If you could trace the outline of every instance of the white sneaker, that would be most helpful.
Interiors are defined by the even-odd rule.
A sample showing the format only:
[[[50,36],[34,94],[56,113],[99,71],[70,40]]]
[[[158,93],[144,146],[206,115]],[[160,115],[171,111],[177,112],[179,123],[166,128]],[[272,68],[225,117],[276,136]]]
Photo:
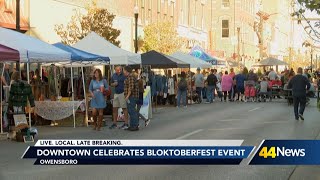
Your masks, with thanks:
[[[55,126],[58,126],[58,123],[54,123]]]
[[[53,122],[51,122],[50,126],[55,126],[55,123]]]

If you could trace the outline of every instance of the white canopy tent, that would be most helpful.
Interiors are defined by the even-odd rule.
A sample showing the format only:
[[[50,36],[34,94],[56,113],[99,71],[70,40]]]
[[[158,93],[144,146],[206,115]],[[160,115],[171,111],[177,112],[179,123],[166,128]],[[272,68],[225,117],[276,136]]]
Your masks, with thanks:
[[[186,63],[190,64],[190,68],[211,68],[212,66],[213,65],[202,60],[188,54],[183,53],[178,51],[179,52],[176,52],[170,55],[171,56],[177,59]]]
[[[30,82],[30,78],[29,74],[30,68],[30,63],[34,63],[57,62],[67,62],[71,60],[71,54],[40,40],[24,34],[11,30],[6,29],[0,27],[0,44],[1,44],[16,50],[19,51],[20,57],[20,62],[27,63],[27,74],[28,82]],[[29,125],[31,128],[31,115],[29,111]]]
[[[120,48],[114,45],[106,40],[105,39],[94,32],[91,32],[91,33],[75,44],[73,47],[84,51],[102,56],[105,56],[110,58],[110,64],[113,65],[134,65],[141,64],[141,55],[130,52]]]
[[[71,55],[71,54],[40,40],[24,34],[14,31],[3,28],[0,27],[0,44],[2,44],[6,46],[19,51],[20,57],[20,62],[24,63],[27,62],[33,63],[56,62],[63,62],[70,61]]]

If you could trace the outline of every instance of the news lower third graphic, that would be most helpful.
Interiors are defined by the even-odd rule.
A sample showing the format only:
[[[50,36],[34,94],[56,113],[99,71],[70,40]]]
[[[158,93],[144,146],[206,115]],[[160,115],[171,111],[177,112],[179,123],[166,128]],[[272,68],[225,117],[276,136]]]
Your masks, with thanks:
[[[256,152],[254,156],[249,164],[252,165],[320,165],[320,140],[266,140],[262,142],[260,147],[258,147]]]
[[[243,159],[248,158],[254,147],[252,146],[241,146],[244,140],[38,140],[34,146],[29,146],[21,158],[36,158],[35,165],[93,165],[116,164],[191,164],[215,164],[236,165],[240,164]]]
[[[201,164],[212,165],[239,165],[244,159],[248,159],[249,165],[320,165],[320,140],[264,140],[257,148],[253,146],[243,146],[243,140],[38,140],[34,146],[29,146],[22,156],[23,159],[36,159],[34,165],[86,165],[137,164],[147,164],[178,165],[182,164],[193,165]]]

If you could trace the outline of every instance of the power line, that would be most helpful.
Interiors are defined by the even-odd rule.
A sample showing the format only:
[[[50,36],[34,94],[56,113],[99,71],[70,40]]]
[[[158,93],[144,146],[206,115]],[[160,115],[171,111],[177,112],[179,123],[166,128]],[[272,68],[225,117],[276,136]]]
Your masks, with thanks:
[[[77,4],[67,2],[60,0],[51,0],[62,4],[66,4],[72,6],[81,8],[85,9],[85,7]]]

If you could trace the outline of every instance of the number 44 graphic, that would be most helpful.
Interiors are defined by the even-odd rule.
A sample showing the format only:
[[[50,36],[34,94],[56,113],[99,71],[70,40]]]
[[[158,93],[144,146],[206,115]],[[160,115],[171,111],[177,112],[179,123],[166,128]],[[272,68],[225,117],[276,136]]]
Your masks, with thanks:
[[[271,158],[276,158],[277,154],[276,156],[276,149],[275,147],[271,147],[270,146],[269,151],[267,147],[263,147],[259,153],[259,157],[260,156],[264,158],[273,157]]]

